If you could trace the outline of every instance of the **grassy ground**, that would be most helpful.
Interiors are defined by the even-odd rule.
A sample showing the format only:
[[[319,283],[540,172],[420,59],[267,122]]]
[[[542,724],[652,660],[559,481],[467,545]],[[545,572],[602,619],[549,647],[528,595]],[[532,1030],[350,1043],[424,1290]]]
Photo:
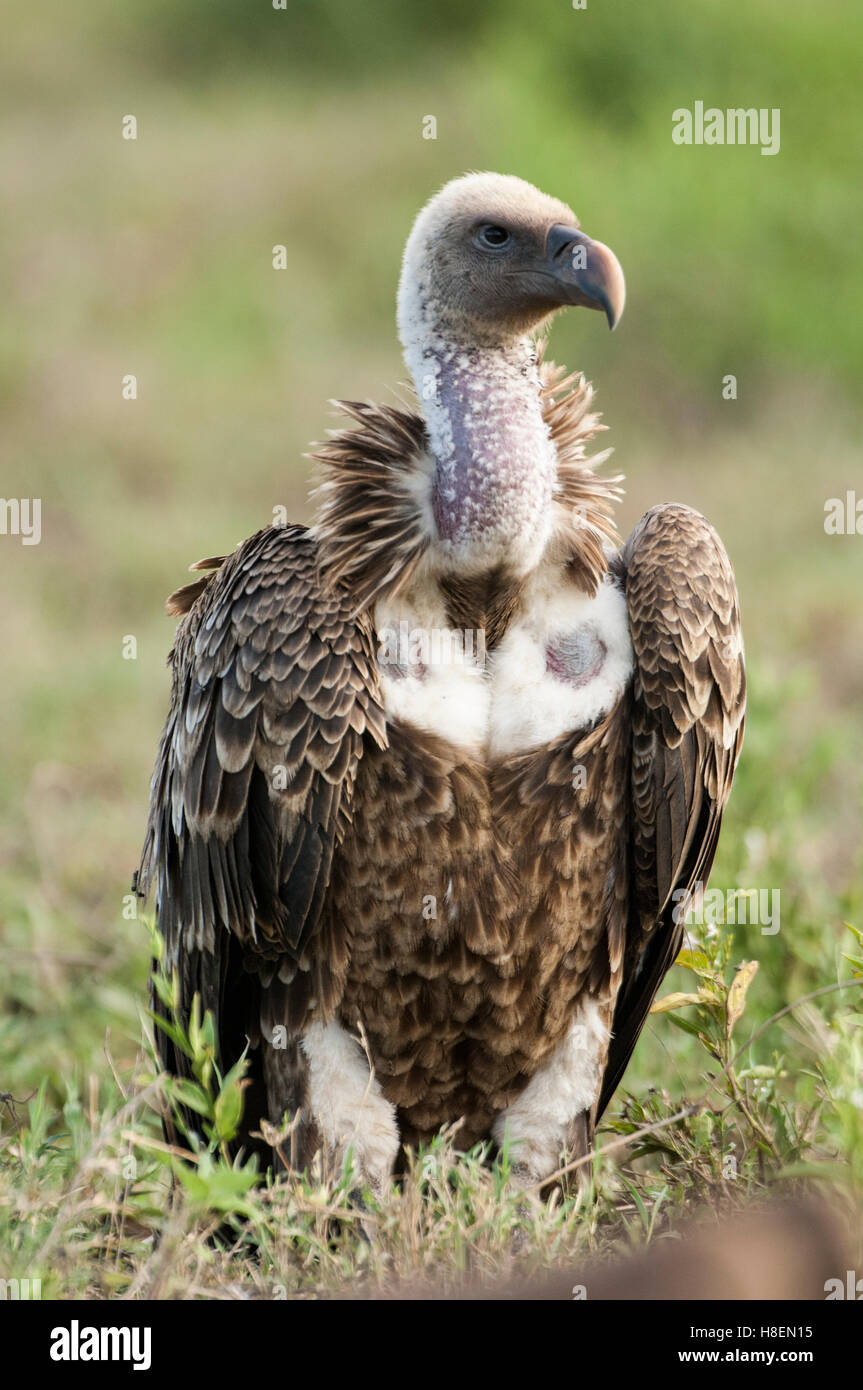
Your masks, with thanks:
[[[444,1281],[655,1238],[701,1201],[718,1211],[801,1180],[829,1186],[850,1215],[863,1187],[863,1099],[859,990],[824,995],[771,1024],[708,1094],[709,1107],[599,1161],[594,1203],[520,1204],[505,1170],[456,1156],[444,1139],[363,1230],[344,1214],[345,1185],[324,1176],[257,1190],[218,1158],[234,1092],[214,1111],[212,1151],[173,1189],[171,1155],[159,1150],[158,1106],[170,1102],[141,1047],[149,933],[124,900],[143,834],[149,774],[167,698],[165,659],[173,630],[160,605],[193,559],[229,548],[284,504],[297,519],[307,518],[305,447],[329,425],[329,396],[386,396],[402,375],[391,312],[400,247],[416,208],[443,179],[472,166],[518,171],[573,202],[587,227],[618,250],[630,280],[628,316],[612,339],[593,316],[571,315],[554,330],[553,354],[594,377],[628,488],[619,523],[625,534],[648,504],[675,498],[700,507],[724,535],[739,577],[751,680],[747,737],[712,884],[781,892],[780,931],[737,925],[704,942],[703,979],[678,966],[664,989],[707,997],[651,1019],[600,1142],[672,1115],[729,1062],[727,990],[741,961],[759,963],[732,1038],[739,1045],[794,998],[853,977],[863,916],[861,754],[863,539],[824,534],[824,501],[859,486],[860,291],[859,186],[846,173],[857,79],[837,38],[840,6],[787,7],[786,28],[775,30],[769,5],[737,5],[733,24],[706,4],[698,51],[664,41],[688,32],[683,9],[669,2],[591,18],[573,48],[559,14],[525,37],[515,7],[485,8],[451,43],[423,30],[428,59],[405,71],[368,53],[368,72],[354,63],[350,11],[335,4],[342,75],[324,72],[321,34],[306,32],[310,64],[238,55],[227,7],[208,6],[203,58],[197,63],[202,10],[157,6],[141,40],[107,5],[90,3],[73,33],[59,8],[21,22],[7,48],[13,108],[0,139],[8,199],[0,232],[7,283],[0,339],[0,391],[4,412],[3,495],[42,497],[42,544],[0,536],[2,650],[0,796],[0,1090],[18,1101],[0,1106],[0,1277],[39,1277],[54,1296],[225,1296],[234,1286],[267,1294],[332,1289],[362,1268],[377,1283],[433,1269]],[[724,93],[735,73],[734,101],[783,106],[783,152],[677,150],[667,137],[671,107]],[[228,1213],[251,1216],[256,1244],[217,1253],[203,1238]],[[384,5],[394,52],[413,51],[395,11]],[[120,117],[133,110],[141,122],[138,142],[120,140]],[[738,400],[721,400],[722,375],[738,374]],[[288,246],[288,271],[271,270],[271,247]],[[420,138],[425,113],[438,113],[438,140]],[[121,399],[125,374],[138,376],[138,400]]]

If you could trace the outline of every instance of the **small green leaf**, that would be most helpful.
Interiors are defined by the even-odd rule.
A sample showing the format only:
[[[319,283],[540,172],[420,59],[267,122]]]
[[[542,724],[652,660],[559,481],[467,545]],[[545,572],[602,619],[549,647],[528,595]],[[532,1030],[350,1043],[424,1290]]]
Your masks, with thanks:
[[[710,1004],[716,1002],[715,996],[711,992],[702,990],[697,993],[691,993],[673,992],[655,1001],[651,1007],[650,1014],[657,1014],[672,1011],[690,1005]]]

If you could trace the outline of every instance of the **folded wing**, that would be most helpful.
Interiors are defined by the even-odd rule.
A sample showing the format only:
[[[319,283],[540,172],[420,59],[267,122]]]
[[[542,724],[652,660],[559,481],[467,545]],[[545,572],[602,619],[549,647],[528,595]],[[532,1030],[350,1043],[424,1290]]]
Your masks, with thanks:
[[[729,794],[742,739],[746,688],[737,591],[732,567],[716,532],[700,514],[683,505],[667,504],[646,512],[624,548],[627,603],[636,664],[632,695],[631,843],[632,855],[631,892],[622,986],[616,1005],[611,1046],[599,1106],[601,1115],[621,1078],[662,978],[680,951],[687,895],[708,878],[716,850],[722,814]]]
[[[153,776],[150,817],[138,882],[142,895],[152,888],[169,971],[178,973],[181,1013],[187,1017],[195,991],[213,1014],[222,1052],[234,1060],[259,1027],[262,998],[271,987],[280,993],[280,1008],[299,1021],[314,997],[326,1009],[336,1003],[347,966],[347,943],[319,937],[334,849],[349,824],[352,791],[365,737],[386,742],[369,620],[355,617],[347,592],[320,580],[315,540],[303,527],[272,528],[251,537],[217,568],[215,575],[172,597],[173,612],[192,605],[179,627],[173,655],[172,701]],[[181,1075],[186,1068],[169,1039],[159,1036],[166,1068]]]

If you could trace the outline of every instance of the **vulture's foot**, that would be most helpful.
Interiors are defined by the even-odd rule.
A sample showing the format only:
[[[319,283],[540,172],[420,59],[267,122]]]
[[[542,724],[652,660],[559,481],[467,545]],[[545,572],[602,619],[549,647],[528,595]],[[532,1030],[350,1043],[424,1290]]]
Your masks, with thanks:
[[[593,1137],[593,1114],[598,1097],[609,1038],[605,1017],[606,1007],[588,997],[579,1005],[564,1041],[535,1074],[518,1097],[496,1119],[491,1131],[497,1143],[511,1154],[513,1184],[523,1189],[539,1189],[570,1175],[560,1173],[569,1164],[590,1155]],[[579,1192],[585,1193],[591,1184],[590,1162],[583,1162],[573,1172]]]
[[[389,1184],[400,1144],[395,1107],[385,1099],[361,1046],[337,1021],[326,1025],[314,1024],[301,1042],[309,1067],[309,1100],[311,1113],[322,1142],[338,1170],[350,1164],[356,1190],[366,1184],[377,1199],[383,1198]]]

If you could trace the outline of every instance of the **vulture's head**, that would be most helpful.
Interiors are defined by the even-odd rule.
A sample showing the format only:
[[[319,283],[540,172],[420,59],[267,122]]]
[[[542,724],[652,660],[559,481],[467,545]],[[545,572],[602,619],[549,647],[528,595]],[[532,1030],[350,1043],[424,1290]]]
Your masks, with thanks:
[[[613,329],[624,307],[625,289],[622,267],[608,247],[584,234],[571,208],[517,177],[476,172],[449,182],[420,212],[406,245],[398,301],[399,331],[405,346],[438,331],[465,344],[504,345],[530,331],[556,310],[573,304],[603,311]]]

